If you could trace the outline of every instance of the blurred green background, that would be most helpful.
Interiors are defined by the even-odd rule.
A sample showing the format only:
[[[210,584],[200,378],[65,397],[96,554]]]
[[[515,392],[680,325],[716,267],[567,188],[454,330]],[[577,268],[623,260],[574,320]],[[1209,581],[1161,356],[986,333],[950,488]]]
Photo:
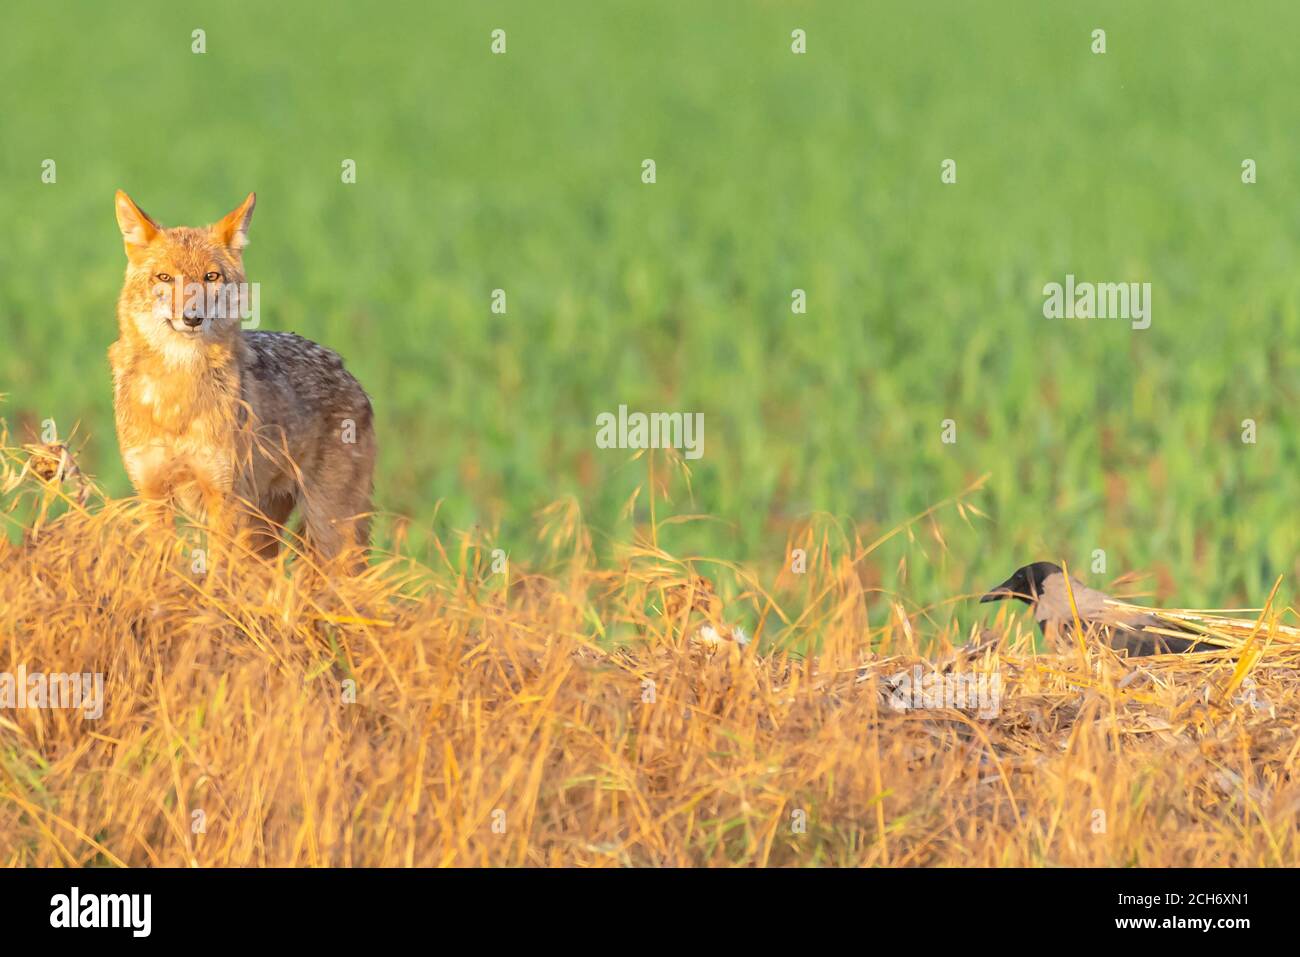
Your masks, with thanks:
[[[377,507],[412,519],[412,537],[483,526],[522,561],[537,556],[537,509],[572,493],[603,542],[629,537],[619,509],[646,472],[628,453],[595,448],[595,416],[625,403],[635,410],[704,412],[705,458],[693,464],[693,503],[680,487],[673,508],[718,519],[664,529],[666,547],[776,569],[789,532],[821,511],[879,532],[991,472],[973,528],[945,515],[946,552],[925,536],[882,549],[874,576],[890,588],[906,554],[909,592],[931,599],[993,585],[1026,560],[1067,557],[1083,572],[1094,548],[1107,551],[1109,577],[1131,569],[1155,571],[1156,596],[1183,604],[1259,603],[1277,574],[1298,582],[1297,367],[1300,363],[1300,59],[1293,52],[1300,14],[1295,4],[990,2],[226,3],[188,11],[173,3],[9,2],[0,16],[0,176],[0,412],[21,439],[48,417],[87,440],[80,462],[116,495],[130,491],[115,448],[107,357],[124,260],[111,201],[120,186],[165,225],[208,223],[258,191],[246,269],[261,286],[262,328],[292,330],[336,348],[374,397],[381,443]],[[1152,282],[1153,324],[1142,332],[1121,321],[1043,319],[1041,287],[1070,273],[1082,280]],[[508,314],[490,313],[491,290],[506,289]],[[791,314],[791,289],[807,290],[807,314]],[[794,28],[807,30],[808,54],[790,52]],[[1258,162],[1258,184],[1241,183],[1244,158]],[[945,158],[957,160],[957,184],[939,182]],[[641,183],[642,159],[657,161],[657,184]],[[506,30],[507,54],[489,52],[494,28]],[[1240,441],[1244,418],[1258,422],[1258,443]],[[44,159],[57,161],[57,184],[40,182]],[[957,422],[957,443],[940,442],[941,421]],[[342,160],[356,160],[357,183],[341,183]],[[1106,29],[1107,53],[1091,52],[1093,29]],[[206,30],[206,54],[191,53],[193,29]]]

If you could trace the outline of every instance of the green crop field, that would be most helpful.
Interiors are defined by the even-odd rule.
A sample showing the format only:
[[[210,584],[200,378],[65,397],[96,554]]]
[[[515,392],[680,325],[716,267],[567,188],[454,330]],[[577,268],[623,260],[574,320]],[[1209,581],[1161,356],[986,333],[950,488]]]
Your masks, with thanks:
[[[988,474],[969,526],[948,510],[873,554],[868,581],[926,604],[992,586],[1025,561],[1064,558],[1095,585],[1128,571],[1153,572],[1148,588],[1168,604],[1260,604],[1278,575],[1292,594],[1300,571],[1300,418],[1296,410],[1300,363],[1300,60],[1292,53],[1300,15],[1294,4],[1004,2],[223,3],[191,11],[173,3],[8,2],[0,16],[0,178],[0,411],[14,440],[34,438],[50,419],[110,494],[130,493],[115,443],[108,361],[124,258],[111,198],[122,187],[164,225],[208,223],[258,192],[245,265],[260,292],[261,328],[295,331],[335,348],[374,397],[381,451],[376,494],[382,544],[392,544],[395,515],[410,519],[408,549],[423,556],[430,536],[479,529],[523,564],[542,562],[538,511],[572,495],[602,548],[648,526],[649,495],[623,508],[647,474],[647,459],[596,444],[596,416],[619,409],[704,414],[704,453],[658,504],[659,544],[676,554],[717,556],[774,576],[791,535],[815,521],[874,537]],[[1066,279],[1151,284],[1149,329],[1116,319],[1045,319],[1043,286]],[[665,515],[707,515],[708,520],[663,525]],[[1106,573],[1089,572],[1096,549],[1106,552]],[[795,29],[806,31],[807,53],[791,51]],[[505,30],[506,52],[491,52],[494,29]],[[1093,53],[1093,30],[1105,29],[1106,52]]]

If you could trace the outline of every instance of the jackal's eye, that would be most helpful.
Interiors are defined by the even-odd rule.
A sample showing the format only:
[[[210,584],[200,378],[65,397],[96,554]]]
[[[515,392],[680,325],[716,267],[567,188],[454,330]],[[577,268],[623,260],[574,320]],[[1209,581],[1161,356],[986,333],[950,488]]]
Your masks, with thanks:
[[[160,282],[165,283],[169,283],[172,281],[172,277],[168,274],[164,273],[159,273],[154,277]]]
[[[212,271],[205,274],[204,278],[206,282],[215,282],[221,279],[221,273],[214,271]]]

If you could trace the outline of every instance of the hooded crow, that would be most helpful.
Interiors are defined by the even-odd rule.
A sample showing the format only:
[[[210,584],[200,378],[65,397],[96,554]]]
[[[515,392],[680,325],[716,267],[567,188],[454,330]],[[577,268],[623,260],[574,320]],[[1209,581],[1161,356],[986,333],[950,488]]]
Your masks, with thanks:
[[[1079,620],[1086,632],[1102,635],[1113,649],[1127,649],[1130,656],[1185,652],[1197,649],[1201,635],[1139,607],[1117,600],[1103,592],[1088,587],[1071,576],[1069,582]],[[1018,569],[1009,579],[983,596],[980,603],[1016,598],[1029,605],[1043,635],[1051,640],[1073,639],[1075,617],[1067,590],[1066,577],[1059,566],[1049,562],[1037,562]]]

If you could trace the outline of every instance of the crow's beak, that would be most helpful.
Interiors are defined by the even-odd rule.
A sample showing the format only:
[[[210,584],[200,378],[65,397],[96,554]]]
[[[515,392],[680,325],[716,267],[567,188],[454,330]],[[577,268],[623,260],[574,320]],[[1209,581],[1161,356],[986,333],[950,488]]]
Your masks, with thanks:
[[[1019,593],[1015,588],[1015,576],[1013,576],[985,594],[980,600],[980,603],[984,603],[1019,597]]]

